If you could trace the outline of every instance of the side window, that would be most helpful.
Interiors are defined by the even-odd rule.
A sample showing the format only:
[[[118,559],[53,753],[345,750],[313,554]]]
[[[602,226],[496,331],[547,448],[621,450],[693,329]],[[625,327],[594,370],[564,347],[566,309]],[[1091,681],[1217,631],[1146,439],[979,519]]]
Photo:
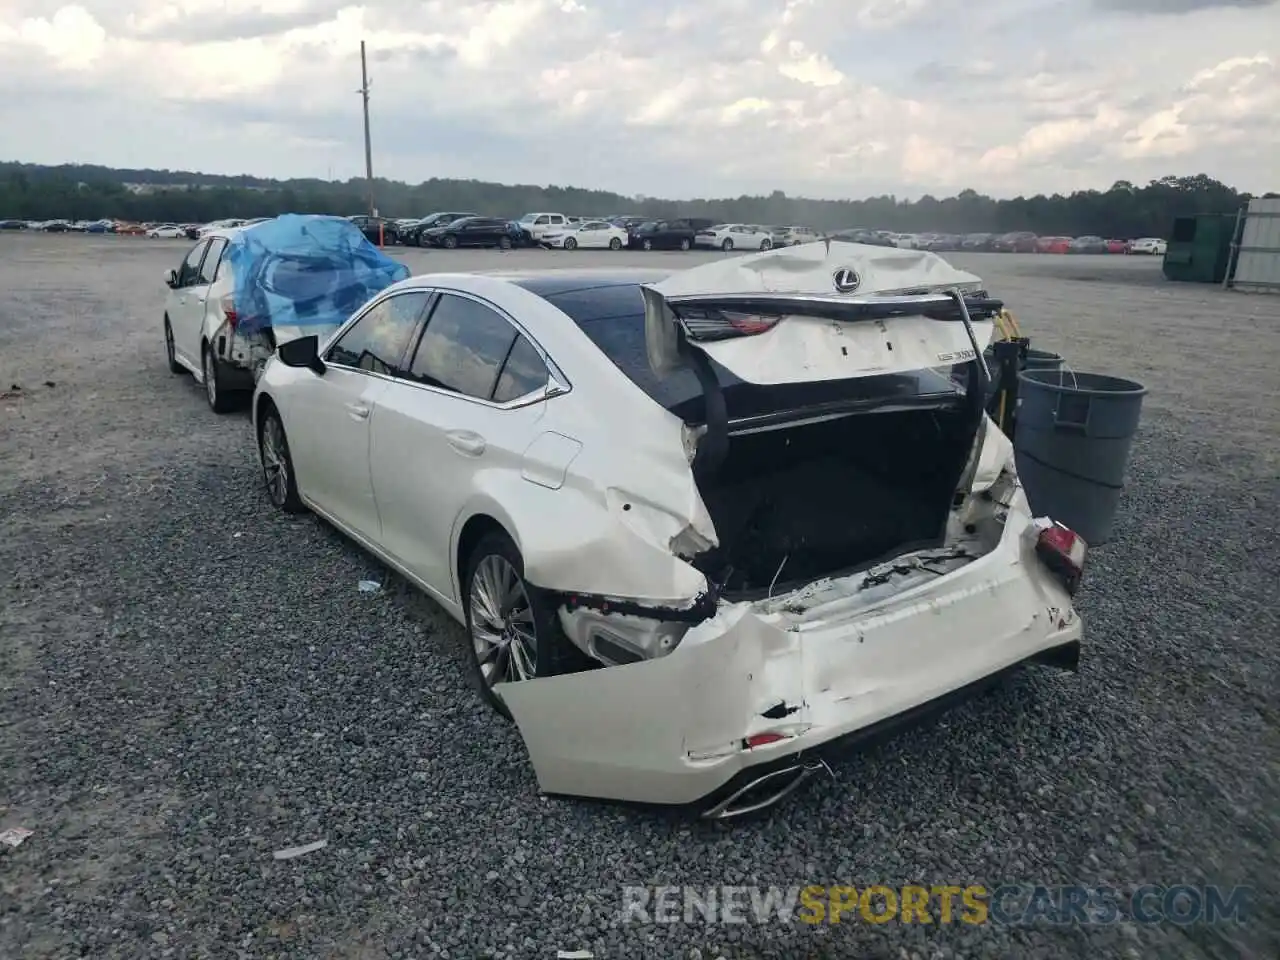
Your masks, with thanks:
[[[507,356],[517,335],[514,327],[489,307],[472,300],[444,293],[433,311],[417,347],[408,377],[422,383],[450,390],[474,398],[489,399]]]
[[[493,401],[497,403],[506,403],[525,396],[545,386],[549,378],[549,373],[541,357],[531,343],[524,337],[518,335],[504,364],[493,393]]]
[[[535,221],[535,225],[548,225],[550,222],[550,218],[546,215],[538,217]]]
[[[180,268],[178,276],[179,286],[190,286],[195,284],[200,272],[200,264],[209,245],[209,241],[205,240],[196,244],[189,253]]]
[[[214,238],[210,243],[208,251],[205,257],[196,284],[207,285],[213,283],[218,271],[222,257],[228,242],[222,238]]]
[[[389,297],[364,314],[334,345],[328,353],[328,360],[336,364],[394,376],[401,374],[400,361],[408,347],[418,319],[429,295],[426,291],[413,291]]]
[[[559,215],[555,215],[550,218],[553,224],[562,225],[565,223],[565,218]]]

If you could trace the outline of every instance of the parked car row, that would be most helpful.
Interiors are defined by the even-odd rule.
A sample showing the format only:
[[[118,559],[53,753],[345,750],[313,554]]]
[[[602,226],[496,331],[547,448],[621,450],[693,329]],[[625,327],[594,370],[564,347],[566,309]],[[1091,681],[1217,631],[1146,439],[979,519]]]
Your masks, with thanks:
[[[1069,528],[1032,515],[1017,477],[1011,442],[982,411],[986,375],[970,318],[989,323],[1003,306],[983,293],[901,295],[902,288],[973,287],[975,275],[891,249],[873,258],[865,246],[805,244],[789,259],[766,253],[751,273],[730,258],[685,270],[539,270],[501,276],[459,272],[414,276],[339,218],[281,218],[279,223],[212,232],[169,272],[164,330],[169,369],[193,374],[217,412],[231,408],[226,387],[243,390],[269,508],[288,514],[315,512],[422,590],[464,629],[467,672],[481,699],[517,725],[544,793],[698,806],[707,819],[741,815],[781,799],[812,774],[814,750],[950,697],[1024,662],[1076,666],[1083,630],[1073,606],[1087,547]],[[219,341],[236,342],[251,320],[273,349],[252,382],[231,382]],[[627,238],[684,237],[689,221],[647,221]],[[864,277],[866,298],[833,299],[844,275]],[[572,232],[622,240],[604,217]],[[746,403],[753,416],[732,420],[724,412]],[[793,350],[766,334],[783,325]],[[301,316],[319,302],[319,323]]]
[[[512,220],[458,210],[437,212],[422,218],[388,218],[363,215],[348,217],[370,241],[380,246],[395,245],[444,248],[485,247],[505,249],[536,246],[554,249],[661,249],[682,250],[705,249],[766,251],[825,238],[870,245],[932,251],[1080,254],[1129,254],[1163,256],[1168,244],[1161,238],[1120,239],[1097,236],[1040,236],[1027,230],[1007,233],[904,233],[856,227],[825,232],[798,225],[784,226],[718,222],[704,218],[655,219],[631,215],[588,217],[537,211]],[[229,218],[205,224],[137,223],[106,219],[91,222],[0,220],[0,230],[38,230],[46,232],[110,233],[151,237],[196,239],[216,231],[241,227],[264,220]]]

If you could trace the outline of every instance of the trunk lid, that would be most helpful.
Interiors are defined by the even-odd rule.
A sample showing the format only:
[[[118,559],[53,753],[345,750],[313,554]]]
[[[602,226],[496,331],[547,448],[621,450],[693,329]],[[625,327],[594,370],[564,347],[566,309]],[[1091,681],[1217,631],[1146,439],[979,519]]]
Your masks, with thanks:
[[[991,337],[993,322],[981,309],[969,310],[958,302],[967,299],[978,309],[986,302],[981,279],[926,251],[827,241],[755,254],[696,267],[644,288],[646,348],[651,369],[661,378],[688,364],[689,348],[706,355],[744,381],[761,385],[790,384],[900,373],[973,361],[982,365],[981,352]]]

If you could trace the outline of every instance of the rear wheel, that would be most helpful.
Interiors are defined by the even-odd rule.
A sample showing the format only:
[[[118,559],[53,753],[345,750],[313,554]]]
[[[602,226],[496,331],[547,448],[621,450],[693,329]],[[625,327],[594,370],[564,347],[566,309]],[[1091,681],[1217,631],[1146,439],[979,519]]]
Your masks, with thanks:
[[[564,240],[563,246],[565,250],[573,250],[577,248],[578,244],[575,238],[569,237]]]
[[[590,666],[590,660],[565,637],[555,610],[545,605],[539,592],[524,581],[523,560],[514,542],[502,531],[486,534],[472,551],[465,565],[463,604],[469,641],[468,675],[483,699],[497,712],[510,720],[510,712],[494,690],[496,685],[564,673]]]
[[[760,249],[762,251],[768,251],[772,249],[773,244],[770,238],[766,238],[761,242]]]
[[[444,248],[453,249],[458,246],[458,241],[456,237],[452,235],[447,235],[441,239],[441,244]]]
[[[176,361],[176,353],[173,333],[170,321],[167,315],[164,318],[164,336],[168,368],[171,373],[176,374],[184,373],[185,368]]]
[[[690,241],[686,238],[680,241],[679,247],[681,251],[688,251],[691,245]]]
[[[512,246],[512,242],[510,237],[504,235],[499,238],[498,243],[499,248],[503,250],[509,250]]]
[[[220,364],[210,345],[206,341],[202,351],[202,370],[207,402],[212,411],[218,414],[226,414],[235,408],[236,395],[228,392],[224,389],[220,372]]]
[[[731,252],[734,248],[734,241],[730,238],[726,238],[721,245],[724,252]]]
[[[646,251],[652,251],[653,247],[653,242],[649,239],[645,239],[642,243],[642,249]]]
[[[620,238],[615,237],[610,240],[609,246],[611,250],[617,251],[622,249],[623,244]]]

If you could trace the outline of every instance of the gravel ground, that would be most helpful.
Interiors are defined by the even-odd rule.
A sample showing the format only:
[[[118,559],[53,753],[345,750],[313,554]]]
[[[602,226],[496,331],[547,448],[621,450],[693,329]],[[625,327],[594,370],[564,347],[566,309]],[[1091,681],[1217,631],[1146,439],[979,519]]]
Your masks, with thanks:
[[[846,759],[835,773],[762,819],[731,827],[601,804],[539,797],[518,734],[483,708],[463,680],[461,630],[316,519],[282,520],[261,496],[247,417],[210,415],[195,384],[165,371],[160,328],[163,270],[179,261],[183,244],[118,238],[0,236],[0,390],[0,407],[0,825],[35,831],[18,849],[0,848],[0,957],[554,957],[557,949],[591,949],[596,957],[1276,957],[1280,952],[1276,616],[1280,299],[1162,283],[1156,262],[1136,258],[956,256],[1006,298],[1038,345],[1062,350],[1076,369],[1133,376],[1151,386],[1115,542],[1096,551],[1080,600],[1090,641],[1080,676],[1031,671],[926,729]],[[622,884],[923,883],[1249,884],[1256,888],[1248,924],[1233,926],[979,927],[619,924]],[[402,252],[413,268],[565,263],[574,254]],[[702,255],[600,254],[582,260],[690,263]],[[271,852],[321,838],[328,848],[281,862]],[[356,590],[365,576],[388,584],[372,597]]]

